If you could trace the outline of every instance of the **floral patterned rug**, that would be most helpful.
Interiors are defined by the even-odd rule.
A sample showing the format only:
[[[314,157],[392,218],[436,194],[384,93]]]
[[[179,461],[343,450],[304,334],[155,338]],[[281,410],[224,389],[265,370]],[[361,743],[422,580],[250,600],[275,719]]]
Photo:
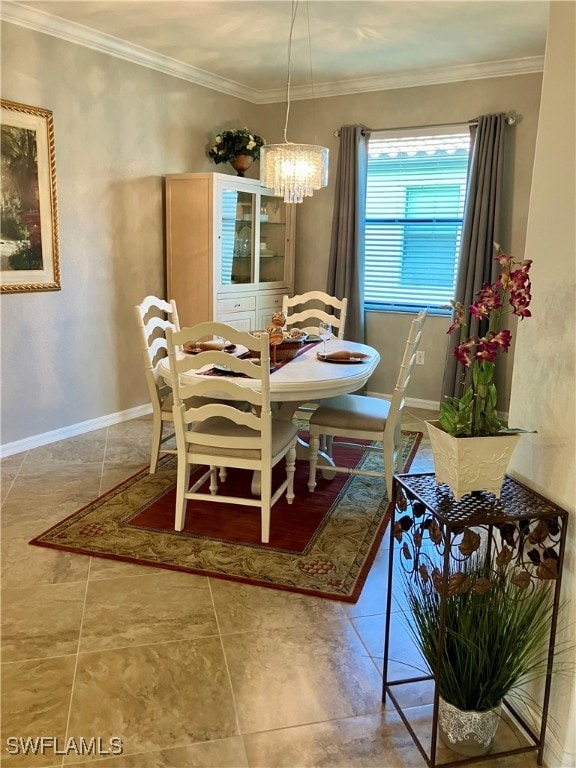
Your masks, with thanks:
[[[327,481],[318,472],[318,484],[314,494],[307,491],[308,462],[297,462],[294,503],[289,506],[283,497],[272,509],[270,544],[260,544],[260,514],[258,509],[237,505],[208,502],[188,504],[185,529],[179,533],[173,529],[176,474],[176,462],[174,456],[166,456],[160,460],[158,472],[151,476],[146,468],[31,541],[35,545],[236,581],[350,602],[358,599],[389,519],[389,505],[384,478],[339,474]],[[408,470],[420,443],[421,432],[402,432],[403,472]],[[250,473],[229,471],[226,494],[248,495]],[[355,451],[360,466],[374,468],[383,461],[380,453]],[[348,449],[336,447],[342,461]]]

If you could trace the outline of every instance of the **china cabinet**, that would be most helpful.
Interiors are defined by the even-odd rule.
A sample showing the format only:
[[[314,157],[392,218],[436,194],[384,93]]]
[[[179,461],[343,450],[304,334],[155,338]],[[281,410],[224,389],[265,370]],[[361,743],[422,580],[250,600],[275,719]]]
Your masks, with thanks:
[[[186,326],[211,319],[225,322],[242,330],[263,329],[270,325],[272,313],[282,308],[282,295],[293,293],[295,207],[287,205],[256,180],[219,173],[188,173],[167,175],[165,181],[166,247],[167,286],[168,298],[176,300],[181,325]]]

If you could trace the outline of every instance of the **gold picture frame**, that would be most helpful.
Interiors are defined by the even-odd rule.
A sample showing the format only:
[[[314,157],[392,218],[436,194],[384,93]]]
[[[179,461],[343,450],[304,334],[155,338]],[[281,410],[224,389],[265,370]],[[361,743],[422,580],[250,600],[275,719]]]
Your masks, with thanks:
[[[1,160],[2,178],[0,240],[0,292],[5,293],[20,293],[38,291],[53,291],[61,289],[60,277],[53,116],[52,111],[0,99]]]

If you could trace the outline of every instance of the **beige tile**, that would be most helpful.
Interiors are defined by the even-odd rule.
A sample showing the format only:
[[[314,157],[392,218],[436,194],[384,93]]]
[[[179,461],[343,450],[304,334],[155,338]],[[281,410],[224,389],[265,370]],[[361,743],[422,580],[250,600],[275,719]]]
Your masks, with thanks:
[[[387,534],[381,544],[360,596],[357,602],[345,605],[346,614],[351,617],[382,614],[386,611],[389,558],[389,539]],[[399,612],[406,603],[404,592],[402,588],[401,577],[402,566],[399,560],[399,554],[395,547],[394,558],[393,589],[391,608],[392,613]]]
[[[404,680],[429,674],[428,669],[413,641],[403,624],[400,614],[393,614],[391,620],[388,677],[389,681]],[[381,671],[383,667],[384,633],[385,621],[384,614],[354,618],[352,622],[359,634],[368,654],[375,662]],[[415,707],[431,703],[433,699],[433,684],[427,681],[400,686],[394,686],[393,693],[403,707]],[[385,707],[392,708],[391,702],[387,702]]]
[[[7,737],[25,738],[30,737],[53,736],[63,741],[66,734],[66,727],[75,661],[75,656],[63,657],[2,664],[2,764],[8,766],[24,766],[28,768],[44,766],[60,765],[63,757],[55,755],[53,749],[44,749],[44,754],[27,755],[20,749],[17,754],[9,754],[5,749]]]
[[[125,464],[149,464],[150,456],[150,447],[149,442],[145,442],[140,439],[136,440],[130,437],[115,437],[108,440],[106,448],[105,466],[109,468],[114,465]]]
[[[28,537],[9,539],[7,536],[2,545],[1,579],[2,589],[32,587],[38,585],[82,581],[87,578],[90,559],[88,557],[29,544]]]
[[[239,737],[230,738],[196,744],[186,747],[181,747],[151,752],[92,760],[88,762],[75,763],[75,768],[101,767],[112,768],[248,768],[243,739]]]
[[[311,722],[374,712],[381,710],[381,678],[372,661],[365,653],[358,637],[349,622],[345,620],[231,635],[225,635],[222,639],[229,667],[242,733],[287,727]]]
[[[19,472],[27,452],[16,454],[0,459],[0,498],[2,501],[6,499]]]
[[[155,569],[147,569],[147,573],[136,577],[119,577],[88,582],[80,648],[81,652],[101,650],[118,647],[213,635],[219,633],[207,579],[203,577],[180,573],[157,573]]]
[[[78,464],[102,463],[106,442],[105,429],[72,437],[29,450],[20,472],[25,475],[29,472],[34,472],[41,467],[48,467],[67,466]]]
[[[136,577],[153,573],[157,575],[167,575],[174,572],[168,569],[158,568],[120,561],[102,557],[91,557],[89,579],[92,580],[107,579],[117,577]]]
[[[251,768],[318,768],[323,765],[335,768],[425,768],[425,763],[413,742],[407,730],[395,712],[384,712],[375,714],[247,735],[245,737],[246,749]]]
[[[194,639],[80,654],[74,683],[69,734],[98,735],[107,741],[112,737],[122,738],[125,755],[188,745],[193,743],[227,738],[238,735],[228,676],[219,638]],[[78,762],[72,758],[66,758],[65,762]]]
[[[18,589],[7,589],[2,591],[2,658],[4,662],[40,658],[59,655],[73,654],[77,653],[84,599],[86,589],[84,581],[67,584],[56,584]]]
[[[295,626],[328,620],[345,618],[343,604],[338,602],[285,591],[240,584],[218,579],[209,579],[220,630],[224,634],[229,633]]]
[[[149,454],[145,460],[141,458],[135,462],[124,461],[119,463],[107,462],[104,465],[99,490],[99,495],[103,495],[117,486],[129,479],[149,465]]]
[[[25,474],[19,474],[14,483],[3,509],[2,524],[9,527],[20,520],[22,524],[29,522],[30,518],[36,519],[35,534],[41,533],[46,528],[84,506],[98,496],[101,474],[101,465],[92,463],[83,465],[55,466],[46,465],[42,467],[36,466]]]
[[[107,428],[107,434],[108,440],[123,438],[129,438],[135,442],[139,441],[148,444],[151,439],[153,420],[151,412],[150,414],[111,425]]]
[[[364,585],[358,601],[354,603],[345,604],[344,608],[346,613],[349,617],[381,614],[386,610],[387,576],[381,571],[375,571],[371,570]]]

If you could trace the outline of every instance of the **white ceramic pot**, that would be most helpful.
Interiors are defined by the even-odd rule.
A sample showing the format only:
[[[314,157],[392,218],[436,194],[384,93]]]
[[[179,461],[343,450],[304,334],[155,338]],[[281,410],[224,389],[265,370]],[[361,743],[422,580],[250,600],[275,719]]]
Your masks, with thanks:
[[[486,754],[489,750],[497,730],[500,718],[501,704],[493,709],[482,712],[461,710],[439,697],[438,724],[440,740],[453,751],[459,754],[469,756],[480,756]]]
[[[458,501],[468,492],[485,490],[493,493],[499,498],[506,470],[511,456],[520,434],[495,435],[486,437],[454,437],[443,430],[438,421],[426,421],[433,457],[437,484],[444,483],[449,486]]]

